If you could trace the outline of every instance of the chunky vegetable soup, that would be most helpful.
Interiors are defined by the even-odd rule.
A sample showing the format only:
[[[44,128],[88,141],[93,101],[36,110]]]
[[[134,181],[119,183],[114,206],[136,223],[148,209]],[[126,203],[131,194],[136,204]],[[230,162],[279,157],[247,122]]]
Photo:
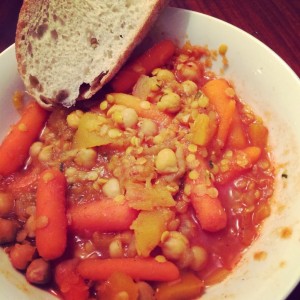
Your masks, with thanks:
[[[14,125],[0,147],[0,241],[15,268],[25,274],[27,280],[65,299],[191,299],[201,296],[207,286],[217,283],[230,273],[245,250],[257,236],[262,222],[270,213],[270,200],[273,190],[274,172],[267,143],[268,131],[261,120],[237,96],[232,84],[212,73],[208,67],[216,53],[204,48],[187,43],[179,50],[169,41],[162,41],[120,71],[110,85],[108,93],[104,97],[99,95],[99,102],[91,107],[65,109],[57,108],[50,113],[45,111],[32,101],[24,109],[18,123]],[[219,49],[225,63],[226,59],[224,46]]]

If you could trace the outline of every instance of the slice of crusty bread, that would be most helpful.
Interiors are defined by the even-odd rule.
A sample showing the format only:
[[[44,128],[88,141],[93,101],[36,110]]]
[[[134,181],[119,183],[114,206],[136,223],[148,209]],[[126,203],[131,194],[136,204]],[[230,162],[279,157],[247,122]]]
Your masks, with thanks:
[[[67,107],[72,106],[78,98],[89,98],[113,77],[131,53],[134,48],[143,38],[161,10],[166,4],[167,0],[42,0],[38,1],[32,0],[25,0],[20,12],[16,35],[16,54],[19,72],[29,93],[44,107],[48,108],[56,104],[60,103]]]

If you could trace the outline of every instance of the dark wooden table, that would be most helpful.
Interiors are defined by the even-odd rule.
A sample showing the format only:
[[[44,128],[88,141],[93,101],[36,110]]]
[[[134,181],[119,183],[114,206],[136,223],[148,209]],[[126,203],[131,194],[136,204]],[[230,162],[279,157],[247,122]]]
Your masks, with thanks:
[[[298,76],[300,76],[300,0],[171,0],[170,6],[184,8],[204,13],[216,17],[232,24],[244,30],[260,40],[273,50],[293,69]],[[18,14],[22,1],[20,0],[0,0],[0,53],[14,42],[15,32]],[[299,284],[287,300],[300,300],[300,284]]]

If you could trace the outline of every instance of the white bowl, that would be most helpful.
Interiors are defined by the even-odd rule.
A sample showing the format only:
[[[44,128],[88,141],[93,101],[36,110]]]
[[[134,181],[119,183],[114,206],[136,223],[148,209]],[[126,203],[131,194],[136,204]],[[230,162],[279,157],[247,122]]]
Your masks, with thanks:
[[[229,48],[228,53],[229,67],[223,76],[234,82],[238,95],[253,108],[256,113],[264,119],[270,131],[270,141],[277,169],[275,193],[272,199],[272,212],[270,217],[265,221],[260,236],[250,247],[239,264],[223,282],[207,289],[205,295],[200,299],[244,299],[282,300],[290,293],[300,279],[300,175],[300,84],[299,79],[293,71],[271,50],[253,37],[237,28],[217,19],[201,14],[174,8],[168,8],[161,16],[151,34],[154,38],[167,37],[183,42],[188,38],[192,44],[208,45],[210,49],[217,49],[220,44],[225,43]],[[17,73],[14,49],[13,45],[0,55],[0,71],[1,75],[0,88],[0,140],[4,136],[10,126],[18,117],[13,107],[11,99],[14,90],[24,88]],[[53,299],[53,296],[29,285],[23,277],[12,269],[5,254],[0,251],[0,299]],[[264,260],[254,260],[254,254],[262,250],[266,255]],[[288,173],[288,178],[282,178],[282,172]],[[214,70],[218,73],[220,65],[216,64]],[[291,232],[283,238],[284,233]]]

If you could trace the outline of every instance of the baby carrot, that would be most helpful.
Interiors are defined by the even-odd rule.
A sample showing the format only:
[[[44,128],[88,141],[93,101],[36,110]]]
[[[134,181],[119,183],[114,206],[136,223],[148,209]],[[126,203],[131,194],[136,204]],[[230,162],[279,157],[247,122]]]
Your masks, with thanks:
[[[263,148],[266,146],[268,134],[268,130],[261,122],[257,121],[255,122],[250,124],[249,127],[249,138],[251,142],[251,145]]]
[[[247,147],[248,144],[247,139],[240,116],[236,110],[233,116],[233,117],[230,130],[228,135],[227,146],[230,148],[237,149],[241,149]]]
[[[235,110],[236,103],[231,94],[234,94],[234,90],[230,86],[224,79],[215,79],[208,82],[203,86],[202,90],[204,94],[208,97],[210,102],[214,105],[220,119],[219,121],[219,125],[216,137],[218,143],[221,148],[225,145],[231,124]]]
[[[34,167],[36,168],[27,168],[26,171],[27,172],[15,173],[14,179],[10,184],[9,188],[14,191],[21,190],[26,191],[24,190],[29,189],[34,185],[35,185],[38,180],[41,171],[39,167]]]
[[[232,155],[221,159],[217,163],[218,168],[220,172],[215,176],[216,182],[220,184],[224,184],[248,170],[257,162],[260,157],[261,153],[260,147],[250,146],[243,149],[233,151]]]
[[[128,229],[135,218],[136,219],[138,212],[135,210],[129,207],[127,203],[120,204],[110,199],[101,200],[92,202],[78,205],[73,207],[69,210],[69,214],[71,218],[71,227],[74,231],[79,232],[86,231],[99,231],[103,232],[120,231]]]
[[[185,273],[181,275],[180,280],[171,283],[167,282],[162,283],[158,285],[155,295],[155,300],[171,300],[194,299],[198,299],[200,296],[204,288],[204,283],[202,280],[192,273]]]
[[[80,262],[77,268],[80,275],[84,278],[92,280],[104,280],[108,278],[115,272],[120,272],[124,273],[128,275],[134,279],[142,280],[165,281],[170,281],[175,280],[179,278],[179,271],[177,267],[172,263],[168,261],[164,262],[159,262],[153,258],[112,258],[108,259],[94,258],[89,258],[91,259],[86,259]]]
[[[47,119],[48,112],[41,108],[36,102],[32,101],[28,105],[25,109],[22,115],[20,120],[13,126],[9,134],[5,138],[0,147],[0,175],[7,176],[16,171],[24,165],[28,156],[29,149],[31,145],[38,137]]]
[[[220,143],[221,147],[225,145],[229,131],[232,122],[233,116],[235,110],[236,104],[234,100],[229,100],[226,107],[224,109],[221,114],[219,113],[220,117],[221,116],[218,129],[216,138]]]
[[[212,232],[218,231],[222,229],[226,226],[227,222],[227,217],[226,213],[218,196],[218,192],[209,178],[209,174],[208,169],[204,160],[198,157],[199,165],[196,169],[189,173],[186,179],[186,185],[190,191],[190,195],[193,207],[195,211],[198,220],[202,228],[203,229]]]
[[[67,219],[65,211],[66,203],[66,196],[65,196],[67,185],[65,177],[59,170],[53,169],[48,169],[42,172],[38,181],[36,204],[36,245],[40,256],[47,260],[58,258],[64,253],[66,247],[67,235]]]
[[[68,300],[84,300],[88,299],[89,293],[89,286],[85,283],[83,278],[77,273],[76,267],[79,261],[76,259],[67,260],[62,262],[56,266],[55,271],[55,276],[54,274],[56,284],[58,285],[59,289],[63,296],[63,299]]]
[[[129,64],[124,66],[112,81],[111,84],[112,87],[115,92],[130,92],[132,88],[137,81],[140,75],[150,74],[151,71],[156,68],[164,65],[173,55],[175,51],[175,47],[174,43],[169,40],[163,40],[156,44],[139,57]]]
[[[192,193],[191,197],[193,206],[195,210],[198,219],[202,228],[207,231],[214,232],[218,231],[226,227],[227,220],[227,216],[222,205],[218,197],[212,197],[206,194],[199,196],[195,193]]]

